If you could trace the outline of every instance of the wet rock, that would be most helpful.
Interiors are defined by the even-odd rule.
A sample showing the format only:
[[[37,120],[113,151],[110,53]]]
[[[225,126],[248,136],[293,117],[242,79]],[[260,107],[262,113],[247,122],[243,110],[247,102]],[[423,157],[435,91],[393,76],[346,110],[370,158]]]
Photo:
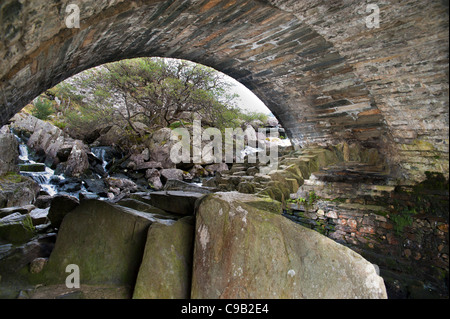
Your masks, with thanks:
[[[151,161],[148,162],[144,162],[136,164],[132,169],[137,170],[158,169],[162,169],[163,167],[163,166],[161,162]]]
[[[57,156],[60,162],[64,162],[68,160],[69,157],[73,147],[74,146],[70,144],[66,144],[62,146],[61,146],[57,152]]]
[[[134,170],[143,170],[153,168],[162,168],[162,164],[159,162],[152,161],[148,161],[150,157],[150,155],[148,149],[147,150],[146,148],[147,152],[144,152],[136,154],[136,153],[131,155],[127,164],[127,168]]]
[[[80,141],[75,141],[72,149],[67,161],[61,164],[63,168],[62,169],[65,175],[78,177],[87,172],[90,166],[88,155],[89,149]]]
[[[46,207],[48,208],[40,209],[42,208],[37,208],[31,211],[29,214],[31,218],[32,222],[34,226],[46,224],[49,222],[48,215],[50,207]]]
[[[217,172],[221,172],[228,171],[229,169],[228,165],[225,163],[215,163],[217,164],[212,164],[205,166],[205,169],[214,174]]]
[[[90,152],[88,153],[87,153],[90,166],[90,170],[95,174],[97,174],[102,177],[107,177],[108,175],[103,166],[103,161],[100,159],[94,154]]]
[[[36,163],[32,164],[19,164],[19,168],[21,172],[44,172],[46,169],[46,165],[42,163]]]
[[[0,177],[0,208],[18,206],[22,207],[33,203],[39,192],[40,188],[39,184],[32,179],[28,177],[20,175],[16,173],[9,173]]]
[[[76,198],[68,195],[64,195],[60,194],[55,196],[52,201],[50,207],[47,218],[51,221],[52,227],[59,228],[63,220],[67,214],[76,208],[79,204],[79,200]]]
[[[34,205],[39,208],[45,208],[49,207],[53,198],[53,196],[49,195],[39,195],[36,199]]]
[[[61,149],[70,148],[74,140],[65,135],[62,130],[50,123],[41,120],[29,114],[23,112],[18,114],[17,114],[11,119],[12,123],[11,125],[16,131],[27,134],[31,134],[27,142],[27,145],[36,152],[44,154],[45,162],[51,166],[57,165],[60,161],[58,154]]]
[[[183,180],[183,175],[184,177],[183,171],[179,169],[164,169],[160,171],[162,183],[166,183],[168,179],[169,180],[172,179],[179,180]]]
[[[25,243],[31,239],[35,234],[35,230],[32,224],[31,219],[28,215],[23,215],[19,213],[14,213],[0,219],[0,239],[4,240],[9,243],[14,243],[16,244]]]
[[[84,181],[86,188],[86,190],[92,193],[94,193],[102,197],[107,197],[108,189],[103,179],[85,179]]]
[[[204,177],[209,176],[209,174],[208,170],[205,169],[202,165],[196,164],[191,168],[189,172],[192,176],[193,178],[198,177]]]
[[[51,180],[51,184],[56,183],[57,186],[60,193],[66,193],[70,194],[75,193],[81,190],[82,186],[82,181],[76,178],[68,178],[62,181],[59,180],[55,178]]]
[[[117,195],[120,193],[129,193],[136,192],[138,189],[137,184],[132,181],[126,178],[116,177],[109,177],[103,180],[105,181],[105,182],[108,187]]]
[[[27,206],[15,207],[9,207],[0,209],[0,218],[10,215],[14,213],[18,213],[24,215],[22,214],[27,214],[35,208],[35,206],[33,205],[25,205]]]
[[[161,181],[160,174],[160,173],[157,169],[153,168],[146,170],[146,174],[145,177],[149,183],[150,183],[152,188],[158,190],[162,189],[163,185]]]

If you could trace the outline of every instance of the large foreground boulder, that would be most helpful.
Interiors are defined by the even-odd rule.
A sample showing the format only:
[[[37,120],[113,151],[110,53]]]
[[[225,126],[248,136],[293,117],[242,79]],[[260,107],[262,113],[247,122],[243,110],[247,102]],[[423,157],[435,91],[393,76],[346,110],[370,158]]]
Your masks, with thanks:
[[[377,274],[374,266],[358,254],[351,250],[314,231],[294,223],[280,215],[275,201],[246,194],[231,192],[208,195],[202,199],[197,211],[192,285],[191,298],[234,298],[238,299],[283,298],[387,298],[383,279]]]
[[[190,297],[190,282],[192,266],[192,257],[194,226],[194,216],[187,216],[170,225],[165,225],[157,223],[152,224],[149,229],[144,254],[137,279],[133,295],[134,299],[186,299]]]
[[[46,274],[46,282],[52,284],[64,284],[67,276],[66,267],[72,263],[79,267],[81,284],[95,284],[133,287],[139,269],[146,240],[148,229],[154,219],[147,214],[124,208],[103,201],[93,200],[83,200],[77,208],[65,216],[59,230],[55,247],[44,270]]]

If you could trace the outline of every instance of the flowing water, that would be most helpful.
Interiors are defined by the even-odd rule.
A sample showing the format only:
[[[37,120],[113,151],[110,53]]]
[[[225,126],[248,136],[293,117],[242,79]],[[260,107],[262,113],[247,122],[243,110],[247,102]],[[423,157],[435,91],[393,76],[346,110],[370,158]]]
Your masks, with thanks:
[[[42,171],[37,171],[39,172],[21,170],[20,174],[31,178],[39,184],[42,190],[52,196],[61,193],[71,195],[77,197],[81,193],[95,195],[87,190],[83,182],[79,182],[79,187],[73,187],[78,190],[67,191],[62,185],[66,183],[74,183],[69,179],[68,179],[62,174],[55,174],[55,171],[42,163],[37,162],[31,159],[30,154],[30,150],[26,144],[19,136],[15,135],[15,136],[19,142],[19,161],[22,167],[29,165],[41,165]],[[92,151],[98,158],[102,160],[102,166],[106,173],[107,172],[106,167],[108,163],[106,160],[106,148],[102,147],[92,148]]]
[[[107,150],[111,148],[107,146],[100,146],[98,147],[93,147],[91,148],[91,152],[98,158],[102,161],[102,166],[107,175],[108,178],[109,176],[109,174],[107,168],[106,168],[108,164],[110,159],[108,158],[107,157]]]
[[[58,193],[55,185],[50,181],[55,178],[60,180],[64,180],[66,178],[62,175],[55,175],[54,170],[46,166],[45,165],[45,170],[40,172],[21,171],[20,174],[26,176],[30,177],[38,183],[43,191],[47,192],[47,193],[52,196]],[[20,138],[16,136],[20,142],[19,147],[19,158],[22,164],[38,164],[29,158],[29,150],[27,146]]]

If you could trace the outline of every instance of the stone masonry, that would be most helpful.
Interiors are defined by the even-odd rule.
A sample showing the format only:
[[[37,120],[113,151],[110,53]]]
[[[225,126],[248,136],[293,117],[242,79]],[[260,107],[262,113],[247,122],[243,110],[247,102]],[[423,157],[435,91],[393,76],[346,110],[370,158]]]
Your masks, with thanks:
[[[65,21],[68,15],[65,8],[73,1],[65,0],[51,2],[6,0],[0,6],[0,124],[4,124],[25,105],[42,92],[74,74],[102,63],[142,56],[160,56],[186,59],[213,67],[235,78],[254,92],[273,112],[292,139],[302,146],[314,144],[335,145],[344,141],[376,148],[384,154],[393,172],[400,178],[415,182],[424,181],[426,171],[441,172],[448,177],[448,6],[442,1],[421,1],[417,0],[376,2],[379,12],[379,27],[368,27],[366,20],[371,13],[365,2],[354,0],[345,1],[243,0],[172,0],[98,1],[88,0],[80,2],[80,28],[67,28]]]

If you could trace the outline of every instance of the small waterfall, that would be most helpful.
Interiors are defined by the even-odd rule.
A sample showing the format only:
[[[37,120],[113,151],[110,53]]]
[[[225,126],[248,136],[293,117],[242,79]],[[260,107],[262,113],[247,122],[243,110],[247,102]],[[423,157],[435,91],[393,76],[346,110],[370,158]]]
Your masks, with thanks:
[[[244,158],[246,156],[256,153],[264,151],[263,149],[259,148],[255,148],[250,146],[246,146],[241,152],[240,154],[240,158]]]
[[[28,147],[23,143],[22,142],[19,146],[19,159],[24,162],[30,161],[29,160]]]
[[[107,150],[111,148],[107,146],[100,146],[98,147],[93,147],[92,146],[91,151],[96,157],[102,161],[102,164],[101,164],[104,171],[107,175],[108,178],[109,176],[108,172],[107,168],[106,168],[109,162],[107,159]]]
[[[36,181],[40,186],[42,190],[46,191],[49,195],[53,196],[58,193],[55,185],[51,183],[51,178],[57,178],[61,180],[66,179],[61,175],[55,175],[53,170],[43,164],[40,164],[45,168],[41,171],[25,171],[21,170],[20,173],[21,175],[29,177]],[[33,165],[39,164],[29,158],[29,150],[26,144],[16,135],[15,135],[19,142],[19,158],[22,168],[28,164]]]
[[[102,166],[105,171],[106,171],[106,167],[108,163],[105,158],[106,153],[106,149],[102,147],[94,147],[93,149],[92,147],[92,152],[100,159],[102,160]]]

